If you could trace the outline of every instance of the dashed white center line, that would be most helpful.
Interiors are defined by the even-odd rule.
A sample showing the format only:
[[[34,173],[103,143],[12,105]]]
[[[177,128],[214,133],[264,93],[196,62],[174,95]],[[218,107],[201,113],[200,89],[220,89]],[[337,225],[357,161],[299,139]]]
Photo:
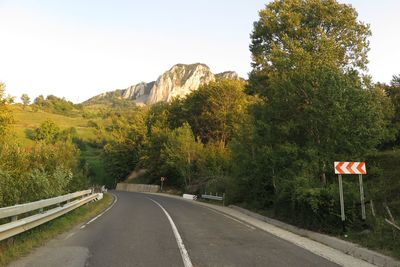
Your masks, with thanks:
[[[168,212],[167,212],[163,206],[156,201],[148,197],[147,198],[159,206],[163,211],[167,217],[169,221],[171,226],[178,245],[182,258],[183,262],[185,267],[193,267],[193,266],[187,251],[184,245],[181,237],[176,226]]]

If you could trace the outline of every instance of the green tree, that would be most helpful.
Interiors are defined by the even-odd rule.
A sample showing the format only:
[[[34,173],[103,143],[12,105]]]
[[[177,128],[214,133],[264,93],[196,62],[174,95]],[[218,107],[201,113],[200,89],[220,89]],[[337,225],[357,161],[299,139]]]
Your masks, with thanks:
[[[21,98],[23,105],[24,108],[30,104],[30,99],[28,95],[27,94],[23,94],[22,93]]]
[[[124,110],[112,111],[108,115],[110,122],[106,127],[106,133],[104,133],[107,144],[104,146],[102,155],[104,166],[108,175],[113,181],[113,183],[124,180],[137,166],[147,137],[146,134],[146,109],[136,108],[132,110]]]
[[[60,132],[60,129],[52,120],[48,119],[47,120],[43,122],[40,126],[41,127],[36,128],[33,133],[33,140],[40,141],[52,142],[56,140],[57,136]]]
[[[103,158],[104,166],[108,175],[112,178],[114,183],[119,182],[125,180],[130,173],[134,170],[139,161],[140,149],[140,143],[136,143],[131,140],[127,139],[126,141],[106,144],[103,149]]]
[[[184,123],[182,126],[174,130],[170,133],[162,151],[162,156],[167,166],[171,168],[176,169],[180,176],[182,180],[182,184],[185,189],[191,191],[196,190],[193,188],[197,185],[198,186],[196,179],[198,176],[196,175],[198,168],[198,162],[199,158],[202,153],[203,145],[195,140],[193,133],[188,123]]]
[[[7,105],[11,104],[13,102],[12,98],[5,95],[5,84],[1,82],[0,83],[0,139],[3,138],[9,129],[11,123],[13,123],[13,117],[11,112]]]
[[[42,106],[45,100],[44,96],[42,95],[40,95],[34,99],[34,104],[40,106]]]
[[[394,87],[399,88],[400,86],[400,74],[398,75],[393,75],[392,79],[390,83],[391,86]]]
[[[195,135],[200,137],[205,144],[210,141],[217,142],[223,146],[233,137],[240,127],[247,112],[248,98],[244,92],[245,82],[240,80],[217,80],[201,87],[192,93],[183,101],[183,105],[180,113],[184,114],[186,120],[191,126]]]
[[[44,95],[40,95],[34,99],[33,105],[33,109],[37,111],[39,109],[45,110],[45,111],[69,116],[76,115],[76,113],[82,111],[82,105],[76,105],[69,101],[68,101],[64,98],[60,98],[53,95],[47,95],[46,99],[42,96]]]
[[[331,216],[329,210],[336,201],[329,188],[329,174],[333,173],[333,162],[339,160],[365,160],[367,155],[390,136],[387,126],[392,112],[385,96],[371,86],[367,78],[363,77],[360,71],[365,69],[367,61],[369,27],[357,19],[357,13],[351,6],[340,4],[333,0],[287,0],[285,1],[274,1],[260,11],[260,19],[254,25],[250,48],[253,60],[253,69],[250,75],[247,91],[260,97],[259,101],[251,107],[252,120],[251,127],[244,126],[238,139],[232,145],[236,182],[245,190],[237,190],[242,194],[250,194],[241,199],[261,207],[269,206],[278,203],[287,203],[280,210],[287,210],[289,216],[297,216],[293,208],[297,206],[315,213],[305,213],[322,221],[327,218],[322,215]]]
[[[87,188],[89,179],[83,175],[79,165],[79,152],[75,146],[70,142],[62,142],[58,141],[54,143],[37,142],[28,148],[23,147],[12,140],[5,143],[0,143],[0,182],[0,206],[6,206],[57,196],[68,192],[80,190]]]
[[[391,125],[391,130],[395,133],[396,137],[394,141],[395,142],[390,142],[384,145],[387,147],[391,147],[400,145],[400,75],[396,76],[397,75],[394,75],[391,80],[390,85],[384,84],[376,84],[377,90],[381,90],[389,97],[390,101],[394,108],[394,114]]]
[[[367,39],[371,34],[369,26],[357,20],[357,11],[349,5],[339,3],[335,0],[289,0],[281,1],[275,0],[259,12],[260,18],[254,25],[254,29],[251,35],[251,41],[250,50],[252,54],[254,75],[261,71],[267,72],[268,76],[275,72],[304,69],[308,70],[322,66],[328,66],[334,69],[338,68],[344,71],[349,72],[360,69],[366,69],[368,48],[369,43]]]
[[[369,26],[357,20],[357,13],[351,6],[338,3],[334,0],[319,0],[311,1],[288,0],[271,2],[260,13],[260,20],[255,23],[250,49],[253,57],[253,70],[250,76],[250,91],[260,95],[266,100],[264,119],[269,125],[264,129],[270,133],[269,139],[274,146],[284,145],[284,150],[288,149],[297,156],[310,161],[318,158],[317,168],[321,176],[322,182],[326,183],[325,174],[332,158],[342,153],[355,157],[359,157],[372,149],[387,136],[385,129],[384,113],[374,102],[377,95],[365,86],[367,81],[360,78],[358,72],[366,68],[368,47],[367,37],[370,35]],[[338,145],[341,141],[346,143],[346,149],[340,149]],[[361,145],[363,141],[369,145]],[[374,127],[364,127],[368,124]]]

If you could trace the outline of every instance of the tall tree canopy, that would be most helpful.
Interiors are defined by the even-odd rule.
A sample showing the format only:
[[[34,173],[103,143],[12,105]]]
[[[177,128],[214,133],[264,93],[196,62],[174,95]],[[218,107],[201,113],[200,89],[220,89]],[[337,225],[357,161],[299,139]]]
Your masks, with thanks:
[[[333,162],[339,160],[365,160],[366,155],[373,150],[389,136],[387,128],[392,111],[385,95],[373,88],[364,77],[362,71],[366,70],[368,46],[369,26],[357,20],[357,12],[349,5],[341,4],[334,0],[274,0],[259,12],[260,18],[254,25],[254,29],[251,35],[252,71],[249,78],[248,92],[260,96],[261,100],[250,109],[253,116],[252,128],[244,130],[234,145],[232,154],[235,159],[241,188],[246,188],[249,195],[248,202],[256,201],[263,206],[280,199],[292,201],[294,207],[300,202],[306,209],[319,210],[318,205],[328,205],[335,202],[335,198],[330,202],[325,190],[329,184],[329,174],[333,174]],[[325,211],[330,210],[325,206]]]
[[[185,118],[191,126],[196,137],[199,136],[204,143],[211,141],[218,142],[224,146],[237,132],[242,123],[247,112],[247,108],[249,101],[244,91],[245,82],[240,80],[223,80],[212,82],[201,87],[188,96],[181,107],[186,115]]]
[[[318,67],[322,65],[345,70],[366,69],[368,48],[369,43],[367,39],[371,34],[369,26],[357,20],[357,12],[349,5],[339,3],[335,0],[289,0],[281,1],[275,0],[259,12],[260,18],[254,25],[254,29],[251,35],[251,49],[254,71],[266,70],[271,72],[289,70],[296,70],[300,68]]]
[[[8,107],[8,104],[12,103],[13,99],[12,98],[5,95],[5,84],[1,82],[0,83],[0,137],[4,136],[8,129],[10,124],[13,122],[13,118],[11,112]]]
[[[30,101],[30,97],[26,94],[22,94],[21,97],[21,99],[23,103],[24,109],[28,104],[29,106]]]

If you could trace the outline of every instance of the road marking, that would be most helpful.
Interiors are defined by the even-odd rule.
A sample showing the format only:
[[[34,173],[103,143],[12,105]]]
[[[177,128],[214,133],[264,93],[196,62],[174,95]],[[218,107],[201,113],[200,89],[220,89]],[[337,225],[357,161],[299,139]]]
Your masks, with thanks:
[[[114,196],[114,200],[112,204],[104,211],[100,214],[93,218],[89,221],[80,227],[80,229],[83,229],[88,225],[103,215],[111,209],[115,204],[118,200],[117,196],[111,193],[110,194]]]
[[[169,221],[171,226],[178,245],[182,258],[183,262],[185,267],[193,267],[193,266],[187,251],[184,245],[181,237],[176,226],[168,212],[165,210],[163,206],[156,201],[148,197],[147,198],[159,206],[163,211],[167,217]]]
[[[74,234],[75,236],[75,232],[68,234],[66,238],[64,239],[66,240],[73,236]]]
[[[219,214],[228,218],[245,226],[253,230],[257,229],[256,228],[237,219],[233,217],[223,213],[215,210],[211,208],[202,206],[205,208],[215,213]]]

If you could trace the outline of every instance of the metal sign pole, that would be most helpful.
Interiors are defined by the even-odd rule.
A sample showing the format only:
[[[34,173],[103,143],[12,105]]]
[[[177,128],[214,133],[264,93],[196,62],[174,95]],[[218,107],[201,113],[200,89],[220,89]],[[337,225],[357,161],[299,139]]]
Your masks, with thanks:
[[[160,179],[161,181],[161,185],[160,190],[162,193],[163,189],[163,184],[165,179],[166,178],[162,177]]]
[[[362,216],[362,220],[366,220],[366,218],[365,203],[364,196],[363,183],[362,174],[359,174],[359,178],[360,194],[361,206]]]
[[[343,232],[345,232],[345,219],[344,204],[343,187],[342,178],[341,174],[338,175],[339,187],[340,198],[341,212],[341,218],[342,222]]]

